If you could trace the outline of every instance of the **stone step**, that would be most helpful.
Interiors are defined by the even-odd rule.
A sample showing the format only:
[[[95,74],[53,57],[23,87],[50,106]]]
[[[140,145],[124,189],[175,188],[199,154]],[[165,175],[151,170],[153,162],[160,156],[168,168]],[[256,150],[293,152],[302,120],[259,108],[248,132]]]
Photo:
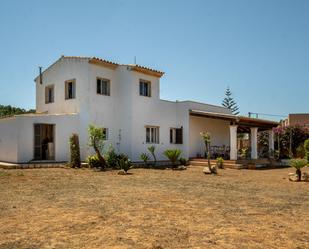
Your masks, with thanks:
[[[237,164],[236,162],[224,162],[223,165],[224,168],[238,169],[242,169],[247,168],[246,166],[241,164]],[[208,166],[208,162],[206,161],[198,161],[192,160],[194,161],[190,161],[190,165],[193,166],[201,166],[205,167]],[[211,162],[211,165],[216,165],[216,162]]]

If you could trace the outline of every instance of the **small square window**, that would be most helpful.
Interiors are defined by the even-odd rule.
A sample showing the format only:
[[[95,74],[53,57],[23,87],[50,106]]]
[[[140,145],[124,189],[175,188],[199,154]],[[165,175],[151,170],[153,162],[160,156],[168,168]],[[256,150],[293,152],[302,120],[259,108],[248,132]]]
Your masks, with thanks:
[[[51,103],[55,102],[54,101],[54,86],[52,85],[48,86],[46,86],[45,89],[45,102],[46,104]]]
[[[76,97],[76,84],[75,80],[70,80],[65,82],[65,99],[75,99]]]
[[[150,143],[159,144],[159,127],[151,126],[146,126],[146,143]]]
[[[110,80],[107,79],[97,78],[97,94],[110,96]]]
[[[152,97],[151,96],[151,83],[150,81],[140,80],[139,87],[140,85],[140,96]]]
[[[183,144],[183,128],[170,128],[170,143],[175,144]]]

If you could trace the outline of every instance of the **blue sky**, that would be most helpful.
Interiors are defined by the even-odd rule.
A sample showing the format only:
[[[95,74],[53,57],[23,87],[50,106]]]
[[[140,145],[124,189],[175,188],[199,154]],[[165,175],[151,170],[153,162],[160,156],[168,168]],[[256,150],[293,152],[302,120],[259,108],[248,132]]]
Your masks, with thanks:
[[[97,56],[120,63],[133,63],[135,55],[139,64],[165,71],[166,75],[161,80],[161,98],[173,100],[194,100],[207,103],[221,105],[226,86],[230,86],[242,114],[247,115],[248,111],[284,115],[294,112],[309,112],[309,1],[303,0],[254,0],[174,1],[96,1],[92,0],[84,1],[25,1],[1,0],[0,8],[0,104],[9,104],[26,108],[35,108],[35,86],[33,80],[37,74],[39,65],[46,67],[63,55]]]

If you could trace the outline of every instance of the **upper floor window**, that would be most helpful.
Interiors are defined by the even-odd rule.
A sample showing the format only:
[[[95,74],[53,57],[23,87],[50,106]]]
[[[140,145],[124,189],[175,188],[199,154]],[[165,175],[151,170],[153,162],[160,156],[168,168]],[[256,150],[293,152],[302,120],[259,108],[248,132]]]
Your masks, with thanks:
[[[109,139],[108,136],[108,128],[102,128],[103,130],[104,140],[108,140]]]
[[[107,79],[97,78],[97,94],[105,95],[110,96],[110,80]]]
[[[76,84],[75,80],[69,80],[65,82],[65,99],[75,99],[76,97]]]
[[[170,143],[175,144],[183,144],[183,128],[170,128]]]
[[[140,96],[144,96],[151,97],[151,82],[149,81],[144,80],[140,80],[139,84]]]
[[[45,102],[46,104],[51,103],[55,102],[54,101],[54,85],[49,85],[51,86],[46,86],[45,89]]]
[[[158,144],[159,142],[159,127],[153,126],[146,126],[146,143],[153,143]]]

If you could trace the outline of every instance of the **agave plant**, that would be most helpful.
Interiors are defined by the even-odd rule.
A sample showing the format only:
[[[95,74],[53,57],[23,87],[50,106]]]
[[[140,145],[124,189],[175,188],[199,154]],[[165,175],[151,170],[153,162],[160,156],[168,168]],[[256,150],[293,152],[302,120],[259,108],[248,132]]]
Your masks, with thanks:
[[[301,169],[306,166],[308,165],[308,161],[305,159],[291,159],[289,162],[290,166],[295,168],[296,170],[297,177],[298,179],[296,180],[300,181],[301,179]]]
[[[145,165],[147,165],[149,160],[150,160],[150,158],[147,153],[143,153],[140,155],[140,159],[143,161]]]
[[[163,154],[171,161],[173,169],[175,167],[178,160],[182,152],[180,151],[182,150],[176,149],[169,149],[165,151],[164,152]]]
[[[149,145],[148,150],[151,154],[154,160],[154,164],[156,164],[157,159],[156,158],[155,151],[156,147],[153,145],[151,146],[150,147]]]
[[[118,164],[119,168],[123,170],[127,173],[127,172],[131,167],[131,161],[129,159],[125,159],[123,158],[119,160]]]

